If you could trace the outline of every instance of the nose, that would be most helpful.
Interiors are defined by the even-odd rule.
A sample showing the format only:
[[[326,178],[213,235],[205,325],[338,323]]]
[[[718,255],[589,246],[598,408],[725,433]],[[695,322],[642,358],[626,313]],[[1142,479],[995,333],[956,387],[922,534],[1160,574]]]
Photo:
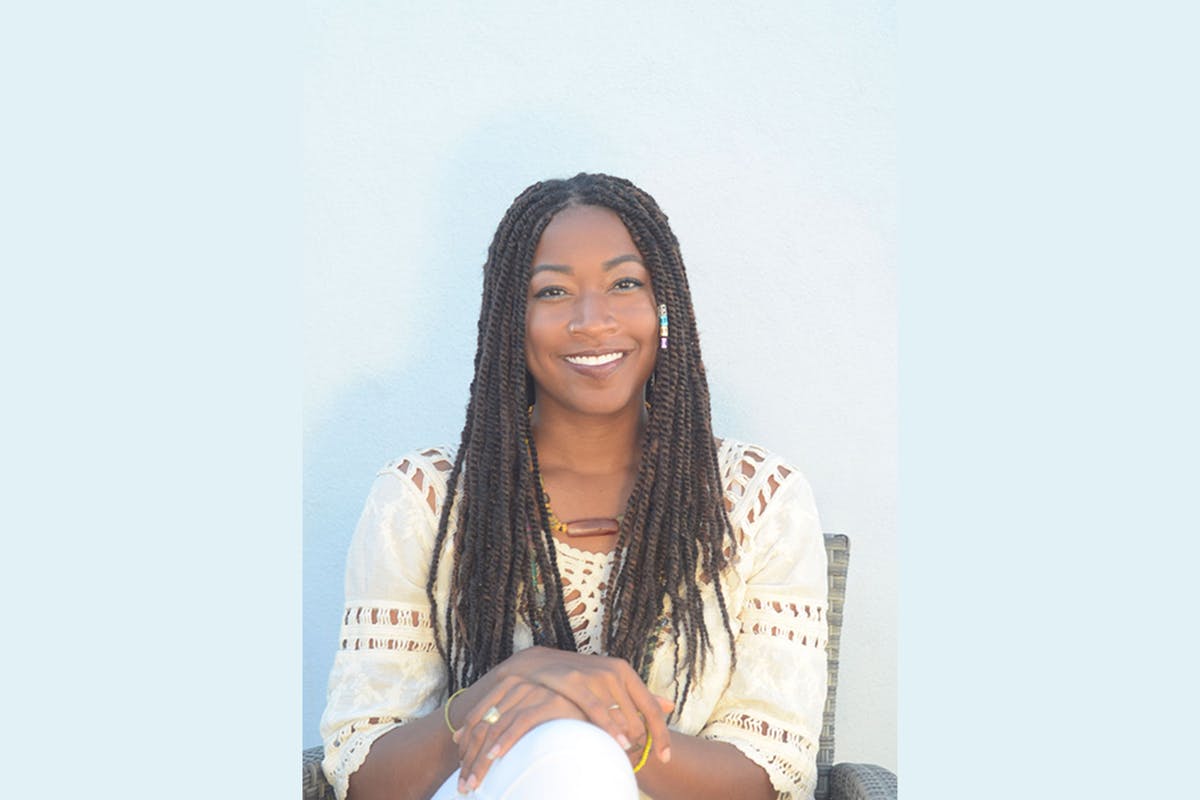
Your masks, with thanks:
[[[572,316],[568,326],[568,332],[574,335],[593,335],[611,332],[616,326],[616,320],[609,305],[609,299],[604,292],[587,291],[581,294],[574,306]]]

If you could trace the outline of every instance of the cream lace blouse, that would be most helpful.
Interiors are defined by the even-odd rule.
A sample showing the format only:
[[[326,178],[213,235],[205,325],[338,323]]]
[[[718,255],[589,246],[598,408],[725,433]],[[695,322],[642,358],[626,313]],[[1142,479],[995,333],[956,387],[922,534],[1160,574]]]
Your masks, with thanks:
[[[725,439],[719,449],[726,504],[740,548],[735,562],[721,578],[737,643],[737,671],[729,670],[730,654],[714,592],[708,589],[705,618],[715,650],[672,730],[731,743],[766,770],[781,799],[811,798],[816,782],[816,759],[826,687],[826,558],[821,527],[808,483],[798,471],[759,447]],[[346,604],[321,727],[325,748],[324,769],[340,800],[345,798],[350,775],[361,765],[373,741],[390,729],[438,710],[447,697],[445,670],[434,643],[426,587],[438,519],[453,458],[450,449],[438,448],[410,453],[379,471],[349,548],[345,586]],[[604,586],[612,568],[612,556],[584,552],[560,543],[557,552],[566,597],[579,596],[568,603],[580,652],[598,652]],[[672,647],[669,643],[652,663],[647,686],[655,694],[673,697]],[[438,605],[446,607],[450,557],[441,558]],[[532,645],[532,633],[518,621],[514,641],[516,651]]]

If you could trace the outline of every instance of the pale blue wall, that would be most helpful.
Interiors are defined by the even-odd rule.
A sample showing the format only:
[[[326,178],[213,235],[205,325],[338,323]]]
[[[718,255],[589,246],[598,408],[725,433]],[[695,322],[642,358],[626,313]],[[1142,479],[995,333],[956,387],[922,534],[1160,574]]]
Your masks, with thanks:
[[[304,745],[318,744],[317,726],[337,633],[345,549],[376,467],[411,447],[458,441],[470,378],[481,264],[496,224],[516,193],[537,179],[598,170],[629,177],[652,193],[670,217],[688,266],[713,394],[717,433],[758,442],[796,461],[813,483],[826,530],[849,533],[853,540],[838,709],[838,759],[896,765],[896,324],[896,31],[894,3],[760,3],[741,9],[695,10],[695,4],[569,4],[570,11],[532,10],[532,4],[400,8],[371,2],[310,3],[306,66],[306,180],[304,510]]]

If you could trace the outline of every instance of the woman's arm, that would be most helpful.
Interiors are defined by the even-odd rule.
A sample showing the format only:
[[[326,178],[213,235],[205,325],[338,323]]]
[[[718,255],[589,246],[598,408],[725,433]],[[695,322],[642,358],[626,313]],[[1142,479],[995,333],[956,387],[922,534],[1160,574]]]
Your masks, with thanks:
[[[731,797],[770,800],[776,798],[776,792],[764,770],[748,758],[732,744],[689,736],[676,732],[672,734],[671,760],[664,764],[651,757],[636,775],[640,790],[658,800],[673,800],[677,798],[691,800],[726,800]]]
[[[393,729],[376,739],[362,765],[350,775],[348,797],[352,800],[420,800],[430,797],[458,765],[457,751],[440,713],[436,712],[420,719]]]
[[[430,796],[460,764],[460,752],[447,726],[445,708],[439,707],[436,711],[389,731],[376,739],[363,763],[350,777],[348,799],[353,800],[422,800]],[[495,686],[498,676],[494,670],[471,687],[456,696],[451,704],[451,724],[459,728],[467,710],[471,708]]]

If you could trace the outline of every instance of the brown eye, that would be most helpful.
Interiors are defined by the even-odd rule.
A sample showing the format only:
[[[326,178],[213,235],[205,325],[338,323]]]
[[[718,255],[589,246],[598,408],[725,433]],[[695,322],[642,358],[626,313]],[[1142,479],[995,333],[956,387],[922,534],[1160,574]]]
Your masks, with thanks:
[[[613,288],[619,290],[630,290],[639,288],[645,285],[644,283],[634,278],[627,277],[618,280],[614,283]]]

